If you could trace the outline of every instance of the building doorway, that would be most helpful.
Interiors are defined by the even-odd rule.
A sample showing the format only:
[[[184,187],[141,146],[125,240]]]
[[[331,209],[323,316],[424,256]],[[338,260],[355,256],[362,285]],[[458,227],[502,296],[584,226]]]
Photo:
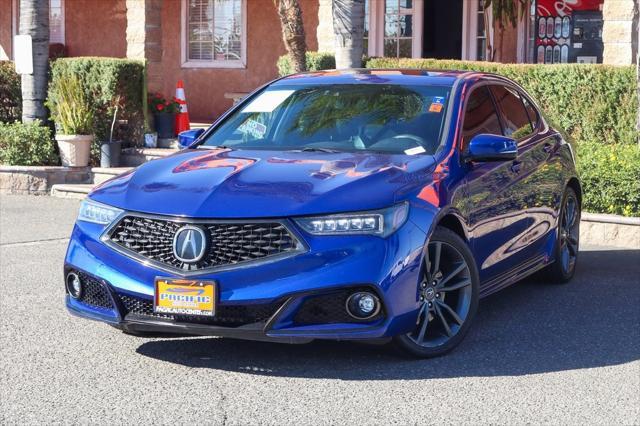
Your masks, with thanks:
[[[445,59],[462,59],[463,17],[463,0],[424,0],[423,23],[423,42],[422,57],[428,58]]]

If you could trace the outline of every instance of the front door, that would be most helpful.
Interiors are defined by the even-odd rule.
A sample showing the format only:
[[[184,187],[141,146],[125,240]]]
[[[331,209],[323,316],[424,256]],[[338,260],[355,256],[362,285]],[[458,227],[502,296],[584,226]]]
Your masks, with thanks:
[[[470,231],[471,245],[479,272],[481,282],[486,282],[500,275],[509,269],[505,260],[509,253],[505,251],[505,245],[514,231],[514,216],[519,212],[511,196],[511,186],[513,182],[514,166],[513,161],[491,161],[489,162],[477,162],[466,164],[467,170],[465,188],[467,200],[464,214],[468,221]],[[463,120],[462,139],[462,152],[464,152],[470,140],[477,134],[503,134],[496,107],[488,86],[484,85],[475,88],[468,97]]]

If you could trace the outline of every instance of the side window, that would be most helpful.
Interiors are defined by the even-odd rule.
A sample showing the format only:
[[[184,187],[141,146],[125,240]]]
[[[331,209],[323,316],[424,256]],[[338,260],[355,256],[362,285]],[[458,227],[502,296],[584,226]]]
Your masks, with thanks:
[[[475,135],[483,133],[501,135],[502,131],[495,107],[487,86],[481,86],[473,91],[468,98],[464,116],[462,135],[463,140],[462,145],[463,152],[465,151],[469,142]]]
[[[528,114],[533,129],[536,129],[538,126],[539,118],[539,114],[535,107],[528,101],[526,97],[522,96],[521,97],[522,99],[526,110]]]
[[[528,115],[522,100],[516,92],[506,87],[494,85],[496,86],[490,86],[499,108],[502,112],[504,128],[504,135],[511,138],[518,139],[530,135],[533,131]]]

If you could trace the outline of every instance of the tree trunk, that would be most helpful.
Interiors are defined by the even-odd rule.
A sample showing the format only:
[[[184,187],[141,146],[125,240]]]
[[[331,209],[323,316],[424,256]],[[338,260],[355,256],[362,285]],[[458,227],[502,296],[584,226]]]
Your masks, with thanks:
[[[337,69],[352,68],[362,68],[364,20],[365,4],[364,0],[332,0],[332,8],[333,24],[335,39],[335,56]]]
[[[49,45],[49,0],[20,0],[20,13],[19,34],[24,35],[30,35],[32,39],[33,67],[33,75],[22,74],[21,79],[22,101],[22,122],[30,122],[36,119],[47,122],[47,111],[44,105],[47,93]]]
[[[281,22],[282,34],[284,43],[290,58],[292,68],[295,73],[306,71],[306,42],[301,9],[298,0],[273,0]]]

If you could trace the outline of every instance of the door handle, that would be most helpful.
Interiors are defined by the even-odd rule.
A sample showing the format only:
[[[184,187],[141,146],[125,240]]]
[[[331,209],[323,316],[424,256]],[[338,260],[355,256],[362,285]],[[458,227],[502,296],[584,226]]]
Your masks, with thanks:
[[[546,153],[550,153],[553,149],[553,145],[547,142],[548,143],[544,143],[543,148],[544,152]]]
[[[514,161],[511,166],[511,168],[510,168],[512,172],[517,174],[520,173],[522,162],[518,161]]]

